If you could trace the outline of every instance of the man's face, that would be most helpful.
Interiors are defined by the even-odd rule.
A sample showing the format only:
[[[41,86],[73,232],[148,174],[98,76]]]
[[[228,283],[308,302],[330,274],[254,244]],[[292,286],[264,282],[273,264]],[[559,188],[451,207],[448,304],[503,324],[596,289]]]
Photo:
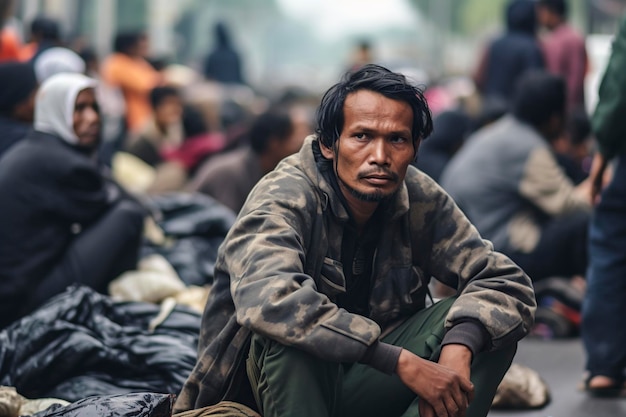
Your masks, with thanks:
[[[95,96],[95,90],[92,88],[87,88],[79,93],[76,99],[73,116],[73,128],[75,133],[78,138],[78,145],[87,148],[94,149],[98,146],[100,137],[100,118],[98,105]]]
[[[542,5],[537,5],[536,10],[537,22],[542,26],[548,29],[552,29],[556,24],[555,19],[555,15],[549,8]]]
[[[180,98],[176,96],[166,96],[155,109],[155,120],[158,125],[164,127],[181,122],[183,113],[183,106]]]
[[[413,113],[409,103],[390,99],[380,94],[367,90],[360,90],[347,95],[344,105],[344,124],[343,129],[334,149],[320,147],[325,158],[333,160],[341,189],[349,204],[353,207],[364,202],[375,203],[393,195],[398,189],[404,179],[407,168],[415,156],[412,134]]]

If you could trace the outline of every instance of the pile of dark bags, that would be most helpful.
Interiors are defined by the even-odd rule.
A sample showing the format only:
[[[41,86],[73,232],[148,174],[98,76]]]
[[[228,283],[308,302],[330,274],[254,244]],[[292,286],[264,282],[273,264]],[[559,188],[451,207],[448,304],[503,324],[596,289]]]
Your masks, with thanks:
[[[15,322],[0,333],[0,385],[15,387],[20,394],[28,398],[57,398],[73,402],[92,396],[115,395],[142,392],[170,394],[177,394],[194,366],[201,318],[199,314],[179,305],[151,332],[148,324],[160,313],[160,307],[149,303],[129,302],[117,302],[86,287],[72,286],[30,315]]]
[[[54,405],[45,410],[32,415],[32,417],[100,417],[104,416],[127,417],[171,417],[174,399],[174,395],[149,393],[134,393],[132,394],[90,397],[76,402],[66,406]]]
[[[212,198],[203,194],[179,193],[170,193],[154,196],[144,202],[152,213],[158,226],[162,229],[168,240],[166,244],[156,244],[147,240],[142,247],[140,256],[144,257],[156,253],[162,255],[174,268],[183,282],[188,286],[193,285],[200,286],[213,283],[214,269],[218,249],[235,220],[235,213]]]

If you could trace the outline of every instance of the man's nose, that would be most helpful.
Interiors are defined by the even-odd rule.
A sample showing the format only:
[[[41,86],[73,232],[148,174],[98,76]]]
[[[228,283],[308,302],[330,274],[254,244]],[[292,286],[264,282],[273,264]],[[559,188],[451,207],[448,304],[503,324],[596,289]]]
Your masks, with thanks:
[[[386,141],[382,138],[377,138],[373,140],[372,139],[371,143],[370,161],[372,164],[383,165],[387,165],[389,162],[389,150]]]
[[[90,107],[88,107],[85,111],[85,116],[89,123],[95,123],[99,122],[100,118],[100,114],[94,108]]]

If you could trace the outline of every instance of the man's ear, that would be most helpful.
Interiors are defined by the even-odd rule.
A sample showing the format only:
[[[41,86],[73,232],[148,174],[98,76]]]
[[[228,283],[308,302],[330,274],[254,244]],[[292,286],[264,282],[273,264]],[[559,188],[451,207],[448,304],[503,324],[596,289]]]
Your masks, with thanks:
[[[335,154],[333,149],[327,147],[320,141],[319,143],[321,152],[325,159],[332,160],[334,159],[334,154]]]

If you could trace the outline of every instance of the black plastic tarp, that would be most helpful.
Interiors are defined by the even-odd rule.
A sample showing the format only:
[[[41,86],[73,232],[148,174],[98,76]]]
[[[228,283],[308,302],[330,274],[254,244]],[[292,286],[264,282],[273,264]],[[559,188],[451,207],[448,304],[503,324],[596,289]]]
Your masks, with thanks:
[[[170,193],[152,197],[147,202],[154,216],[157,223],[172,241],[170,245],[160,246],[147,242],[142,246],[141,257],[156,253],[165,257],[174,268],[184,283],[188,285],[196,285],[200,286],[212,283],[215,263],[217,256],[217,249],[224,239],[228,231],[233,224],[236,216],[230,209],[222,205],[212,198],[201,194]]]
[[[200,325],[200,314],[179,306],[152,332],[148,331],[148,323],[160,312],[160,307],[152,304],[133,302],[117,302],[86,287],[69,287],[65,292],[55,297],[34,313],[12,324],[0,333],[0,385],[14,386],[20,394],[28,398],[59,398],[72,402],[94,395],[106,395],[142,392],[177,394],[196,361],[196,351]]]
[[[173,406],[174,399],[173,395],[149,393],[135,393],[133,394],[106,396],[90,397],[73,403],[66,406],[54,405],[43,411],[32,415],[32,417],[147,417],[170,417]]]

